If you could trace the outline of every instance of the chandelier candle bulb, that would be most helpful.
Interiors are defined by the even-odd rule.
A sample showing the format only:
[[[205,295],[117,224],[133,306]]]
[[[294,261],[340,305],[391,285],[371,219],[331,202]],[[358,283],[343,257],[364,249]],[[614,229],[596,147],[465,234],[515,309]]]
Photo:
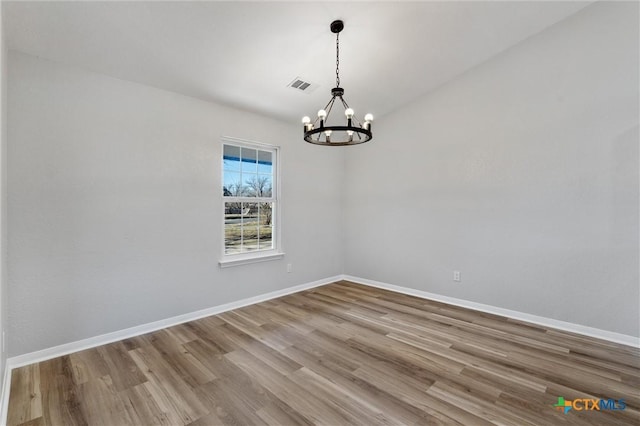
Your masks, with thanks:
[[[326,111],[324,109],[320,109],[317,114],[319,119],[320,119],[320,128],[323,128],[324,126],[324,121],[327,115]]]
[[[364,119],[365,121],[363,125],[363,128],[367,130],[371,131],[371,123],[373,120],[373,115],[369,113],[365,115]]]
[[[311,122],[310,117],[306,116],[302,118],[302,122],[304,127],[304,130],[305,132],[310,130],[313,128],[313,124],[311,124]]]
[[[347,124],[348,127],[352,127],[352,117],[354,116],[354,112],[353,109],[349,108],[348,107],[345,111],[345,116],[346,116],[348,121]]]

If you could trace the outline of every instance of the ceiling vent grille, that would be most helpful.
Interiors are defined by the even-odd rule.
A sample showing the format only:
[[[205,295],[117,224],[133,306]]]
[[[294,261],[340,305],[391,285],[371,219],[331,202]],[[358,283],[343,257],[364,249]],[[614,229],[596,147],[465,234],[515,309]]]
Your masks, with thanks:
[[[288,84],[288,86],[299,91],[306,93],[310,93],[314,91],[318,86],[317,84],[311,82],[300,77],[296,77],[292,82]]]

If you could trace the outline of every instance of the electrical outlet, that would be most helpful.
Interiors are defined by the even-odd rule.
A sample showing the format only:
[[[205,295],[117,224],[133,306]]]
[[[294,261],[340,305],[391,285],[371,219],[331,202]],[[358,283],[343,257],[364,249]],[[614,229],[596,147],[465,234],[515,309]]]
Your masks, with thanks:
[[[461,275],[460,271],[453,271],[453,281],[458,282],[462,281],[461,280]]]
[[[287,273],[291,273],[292,271],[292,265],[290,262],[288,265],[287,263],[286,271],[287,269]]]

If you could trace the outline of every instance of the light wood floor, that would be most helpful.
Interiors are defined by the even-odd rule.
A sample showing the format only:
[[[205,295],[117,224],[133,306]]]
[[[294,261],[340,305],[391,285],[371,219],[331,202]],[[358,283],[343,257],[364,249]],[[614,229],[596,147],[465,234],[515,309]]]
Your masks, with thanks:
[[[312,424],[342,425],[410,424],[517,425],[576,424],[607,425],[640,424],[640,354],[637,349],[346,282],[340,282],[125,340],[13,370],[8,419],[8,425],[195,425]],[[559,396],[569,400],[581,398],[625,399],[626,409],[614,411],[570,411],[566,414],[554,408]]]

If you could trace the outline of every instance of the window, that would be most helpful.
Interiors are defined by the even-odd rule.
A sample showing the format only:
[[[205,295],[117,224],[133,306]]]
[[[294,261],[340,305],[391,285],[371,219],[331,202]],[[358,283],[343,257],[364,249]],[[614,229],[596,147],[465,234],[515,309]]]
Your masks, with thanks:
[[[278,202],[277,186],[278,147],[224,138],[223,143],[222,167],[223,175],[221,193],[223,201],[224,215],[224,237],[223,258],[220,262],[220,266],[230,266],[260,260],[283,257],[278,251],[277,224]]]

